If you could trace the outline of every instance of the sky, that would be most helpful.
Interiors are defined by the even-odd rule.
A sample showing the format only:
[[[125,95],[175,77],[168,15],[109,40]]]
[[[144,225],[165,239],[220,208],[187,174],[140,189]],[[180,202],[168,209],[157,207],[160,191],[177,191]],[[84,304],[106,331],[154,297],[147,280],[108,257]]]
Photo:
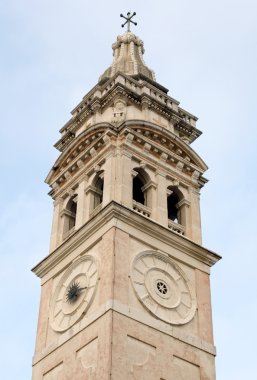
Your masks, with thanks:
[[[0,346],[1,378],[8,380],[27,380],[31,378],[31,363],[34,349],[40,293],[40,280],[29,270],[48,254],[52,214],[52,200],[47,194],[49,190],[44,180],[58,155],[53,145],[59,138],[59,130],[70,117],[70,112],[97,82],[99,77],[112,61],[111,45],[122,32],[120,14],[136,10],[138,26],[132,30],[145,42],[145,62],[155,71],[157,81],[169,89],[169,95],[181,102],[180,106],[199,117],[197,127],[204,133],[192,146],[210,167],[205,176],[210,180],[201,193],[203,245],[224,257],[212,269],[212,302],[215,343],[217,347],[217,380],[257,379],[256,343],[257,299],[256,273],[257,261],[256,194],[257,132],[255,111],[257,95],[257,0],[159,0],[118,0],[101,1],[63,0],[0,0],[0,106],[1,110],[0,145],[2,157],[0,163],[2,176],[0,225],[1,229],[0,250]]]

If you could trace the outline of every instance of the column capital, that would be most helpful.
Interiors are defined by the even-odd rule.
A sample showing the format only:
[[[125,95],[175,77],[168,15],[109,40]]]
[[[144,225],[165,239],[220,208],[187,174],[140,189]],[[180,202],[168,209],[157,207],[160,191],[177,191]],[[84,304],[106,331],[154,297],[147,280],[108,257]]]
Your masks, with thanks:
[[[149,181],[146,185],[142,187],[142,190],[143,192],[149,189],[149,188],[153,188],[155,189],[157,188],[157,184],[153,181],[151,181],[153,180]]]
[[[176,208],[178,209],[184,206],[190,207],[191,203],[187,200],[186,199],[182,199],[181,201],[177,203]]]
[[[64,200],[62,197],[58,197],[60,198],[55,199],[53,203],[54,207],[56,207],[63,204]]]

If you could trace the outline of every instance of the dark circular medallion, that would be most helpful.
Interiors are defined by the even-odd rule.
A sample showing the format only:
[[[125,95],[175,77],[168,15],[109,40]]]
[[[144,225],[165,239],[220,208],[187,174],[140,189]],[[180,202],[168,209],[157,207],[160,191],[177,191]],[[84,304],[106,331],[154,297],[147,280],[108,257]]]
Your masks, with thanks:
[[[56,331],[65,331],[79,321],[89,308],[94,298],[98,280],[98,266],[96,260],[90,255],[85,255],[73,262],[60,278],[53,294],[51,302],[50,319],[51,327]]]
[[[82,289],[83,288],[80,288],[79,282],[74,281],[70,286],[67,291],[66,296],[66,302],[69,303],[73,303],[77,300]]]

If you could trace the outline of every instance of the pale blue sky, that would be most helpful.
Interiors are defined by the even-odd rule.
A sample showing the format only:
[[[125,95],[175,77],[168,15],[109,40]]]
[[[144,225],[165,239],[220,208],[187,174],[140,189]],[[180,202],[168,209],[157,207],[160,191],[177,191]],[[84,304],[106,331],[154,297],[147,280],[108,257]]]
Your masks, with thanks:
[[[0,336],[1,378],[8,380],[28,380],[31,376],[31,360],[34,348],[40,288],[39,280],[30,272],[31,268],[48,253],[48,248],[52,214],[52,205],[44,179],[58,154],[52,146],[59,138],[58,131],[69,118],[69,112],[93,86],[112,60],[111,44],[122,31],[119,13],[136,10],[138,25],[134,32],[144,40],[146,50],[145,59],[148,66],[155,70],[158,82],[170,89],[169,95],[179,100],[181,106],[199,117],[198,127],[204,133],[193,145],[209,166],[206,176],[210,181],[202,191],[201,202],[204,245],[222,255],[224,259],[212,269],[212,292],[215,341],[217,346],[217,380],[257,379],[256,343],[257,299],[256,272],[257,258],[256,197],[257,177],[256,173],[257,151],[256,93],[257,81],[257,0],[223,0],[209,1],[203,0],[117,1],[55,0],[0,0],[0,61],[1,149],[2,197],[0,257],[1,261],[0,314]]]

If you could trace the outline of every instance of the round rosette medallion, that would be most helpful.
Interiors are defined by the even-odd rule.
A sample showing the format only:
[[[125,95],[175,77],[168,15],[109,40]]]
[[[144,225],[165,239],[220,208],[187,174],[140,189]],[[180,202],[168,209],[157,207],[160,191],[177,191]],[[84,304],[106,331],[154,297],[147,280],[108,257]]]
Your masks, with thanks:
[[[132,283],[138,298],[145,307],[153,314],[160,319],[171,324],[180,325],[189,322],[194,316],[196,309],[196,300],[190,283],[182,269],[168,256],[155,251],[145,251],[136,256],[132,264],[131,277]]]
[[[59,281],[55,290],[51,301],[50,318],[50,322],[53,329],[57,331],[65,331],[77,322],[87,311],[94,297],[97,285],[98,278],[97,265],[95,259],[91,256],[87,255],[80,258],[71,264],[71,265],[64,273]]]

